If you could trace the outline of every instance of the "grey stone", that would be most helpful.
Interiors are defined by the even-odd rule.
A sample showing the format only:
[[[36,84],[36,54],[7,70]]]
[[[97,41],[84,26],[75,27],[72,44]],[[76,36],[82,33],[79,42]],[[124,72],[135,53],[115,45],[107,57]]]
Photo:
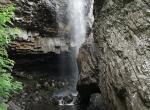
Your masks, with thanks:
[[[150,110],[149,105],[150,105],[149,101],[150,91],[148,88],[150,87],[150,80],[148,80],[150,77],[150,67],[149,48],[150,44],[148,41],[150,34],[150,24],[147,19],[150,17],[148,9],[149,5],[149,2],[145,0],[114,0],[108,1],[110,0],[105,0],[101,3],[99,0],[95,0],[95,12],[94,35],[94,40],[97,50],[98,50],[96,55],[98,60],[98,67],[99,73],[95,76],[99,76],[99,80],[98,84],[99,84],[103,99],[108,108],[106,109],[109,110]]]
[[[97,93],[93,94],[92,93],[90,100],[89,106],[87,110],[105,110],[104,104],[101,94]]]
[[[22,110],[22,109],[12,102],[9,102],[8,105],[8,110]]]

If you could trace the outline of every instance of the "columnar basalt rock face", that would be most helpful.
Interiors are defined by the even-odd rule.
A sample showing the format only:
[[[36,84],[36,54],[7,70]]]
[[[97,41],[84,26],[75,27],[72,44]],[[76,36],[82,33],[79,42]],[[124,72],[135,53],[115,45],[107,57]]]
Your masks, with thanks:
[[[98,66],[99,72],[99,84],[101,92],[108,110],[149,110],[150,108],[150,67],[150,8],[150,4],[149,0],[102,0],[104,1],[95,0],[94,10],[95,16],[94,33],[94,37],[97,49]]]

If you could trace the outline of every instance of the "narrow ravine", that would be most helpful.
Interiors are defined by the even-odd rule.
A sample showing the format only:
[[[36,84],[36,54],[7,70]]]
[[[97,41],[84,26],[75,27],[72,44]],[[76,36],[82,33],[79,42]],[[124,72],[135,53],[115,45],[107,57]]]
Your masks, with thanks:
[[[15,63],[12,73],[16,80],[23,82],[23,90],[17,94],[15,94],[9,99],[8,104],[12,110],[16,110],[12,107],[18,108],[18,110],[56,110],[125,110],[150,110],[150,56],[150,38],[149,40],[150,32],[150,4],[149,0],[5,0],[1,0],[0,3],[7,4],[12,2],[15,8],[15,14],[12,19],[13,27],[17,27],[20,31],[20,35],[12,42],[8,48],[8,52],[9,56]]]

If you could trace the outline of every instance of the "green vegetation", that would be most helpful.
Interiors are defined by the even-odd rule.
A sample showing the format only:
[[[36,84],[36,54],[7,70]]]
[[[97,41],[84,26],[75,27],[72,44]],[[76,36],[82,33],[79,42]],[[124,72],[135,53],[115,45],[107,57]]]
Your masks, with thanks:
[[[21,83],[19,82],[14,81],[13,78],[10,73],[11,73],[12,69],[14,65],[14,61],[10,60],[8,57],[7,51],[6,49],[9,45],[9,44],[16,36],[19,31],[15,28],[11,28],[10,25],[12,25],[12,24],[11,20],[14,14],[14,7],[11,5],[7,6],[0,6],[0,110],[6,110],[6,108],[4,103],[7,102],[8,98],[10,97],[12,93],[14,93],[22,88]]]

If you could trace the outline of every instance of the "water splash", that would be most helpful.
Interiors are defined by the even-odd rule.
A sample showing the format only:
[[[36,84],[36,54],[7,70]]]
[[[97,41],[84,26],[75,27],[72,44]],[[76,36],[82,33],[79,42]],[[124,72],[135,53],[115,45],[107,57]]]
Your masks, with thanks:
[[[79,77],[79,73],[76,59],[74,52],[74,49],[70,49],[70,51],[67,55],[67,57],[66,55],[67,59],[64,59],[64,63],[62,65],[64,69],[63,68],[62,73],[67,72],[69,72],[69,76],[64,76],[65,79],[67,77],[68,84],[64,87],[60,89],[55,91],[53,94],[54,99],[56,99],[56,103],[57,101],[59,105],[74,105],[75,100],[74,100],[77,96],[78,95],[77,88],[76,88]],[[69,104],[68,101],[66,101],[66,99],[69,100]],[[68,71],[63,71],[66,70]],[[65,67],[64,65],[65,63]]]
[[[68,106],[74,106],[74,105],[76,101],[76,97],[73,97],[73,100],[71,102],[67,103],[66,103],[64,99],[62,98],[58,100],[58,105],[61,106],[65,106],[63,105]]]
[[[70,33],[71,39],[71,46],[76,48],[76,56],[79,52],[79,49],[85,40],[86,32],[86,26],[85,13],[84,4],[83,0],[68,0],[68,13],[69,25],[71,29]]]

